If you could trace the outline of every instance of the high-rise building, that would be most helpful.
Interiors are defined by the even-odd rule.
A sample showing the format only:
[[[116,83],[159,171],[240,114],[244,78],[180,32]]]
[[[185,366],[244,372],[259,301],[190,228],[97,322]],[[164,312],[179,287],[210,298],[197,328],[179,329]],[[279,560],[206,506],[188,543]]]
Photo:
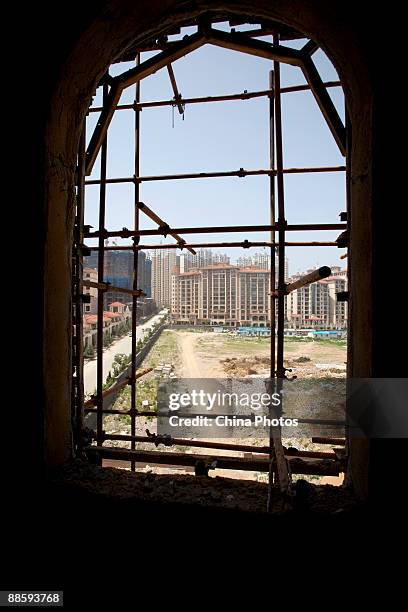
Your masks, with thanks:
[[[158,307],[170,307],[171,303],[171,277],[172,273],[175,269],[178,270],[177,265],[176,249],[169,249],[156,249],[151,253],[152,269],[151,277],[152,281],[152,296]]]
[[[212,256],[212,264],[216,264],[220,263],[225,264],[230,264],[230,258],[227,254],[219,253],[213,253]]]
[[[336,294],[347,290],[347,271],[333,266],[331,276],[327,278],[299,289],[289,294],[286,298],[286,314],[287,324],[291,327],[299,328],[306,327],[320,327],[342,329],[347,328],[347,303],[337,300]],[[302,275],[297,275],[296,277],[292,277],[291,282]]]
[[[128,288],[132,288],[133,281],[134,256],[132,251],[111,250],[104,253],[104,276],[103,281],[117,287]],[[139,251],[138,256],[138,277],[137,281],[138,288],[145,292],[147,297],[151,297],[151,262],[143,251]],[[104,294],[104,307],[106,311],[112,303],[119,301],[123,303],[131,302],[131,296],[119,292],[109,291]],[[84,258],[84,265],[88,268],[98,269],[98,252],[92,252],[92,254]]]
[[[240,267],[250,267],[252,266],[264,270],[271,270],[271,257],[269,251],[265,250],[265,251],[258,252],[253,255],[242,256],[237,259],[237,265]],[[284,259],[285,275],[285,282],[289,279],[289,266],[288,259],[286,256]],[[275,270],[276,282],[278,278],[278,255],[275,255]]]
[[[231,326],[270,326],[270,271],[252,266],[242,268],[226,264],[217,264],[182,272],[175,270],[172,276],[172,291],[171,314],[173,322],[180,324],[201,324]],[[345,270],[332,268],[332,276],[292,292],[285,297],[285,326],[296,328],[326,328],[345,329],[347,325],[347,302],[338,302],[336,294],[347,289],[347,276]],[[298,277],[292,277],[291,282]]]
[[[230,263],[230,257],[225,254],[215,253],[209,249],[198,249],[195,255],[189,252],[180,255],[180,263],[179,268],[181,272],[186,272],[193,269],[209,266],[219,263],[228,264]]]
[[[269,314],[269,290],[270,276],[267,271],[252,267],[248,268],[241,268],[228,264],[219,263],[201,268],[192,269],[187,272],[175,272],[172,276],[172,294],[171,315],[174,322],[180,324],[200,324],[234,326],[267,326]]]
[[[152,261],[150,256],[146,255],[144,262],[144,277],[143,284],[140,288],[145,292],[147,298],[152,298]]]
[[[253,257],[249,255],[247,256],[242,256],[238,258],[237,257],[236,265],[241,268],[249,267],[253,266]]]

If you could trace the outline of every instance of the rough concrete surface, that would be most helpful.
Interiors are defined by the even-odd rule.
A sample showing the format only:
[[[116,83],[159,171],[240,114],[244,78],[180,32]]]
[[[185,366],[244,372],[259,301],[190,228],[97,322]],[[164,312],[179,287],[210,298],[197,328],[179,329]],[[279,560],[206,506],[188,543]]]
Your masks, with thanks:
[[[181,474],[143,474],[112,468],[102,468],[77,459],[53,474],[52,485],[63,489],[72,494],[90,494],[120,501],[161,505],[166,504],[214,509],[232,510],[253,513],[266,514],[268,487],[267,483],[221,478],[200,477]],[[349,489],[332,485],[316,486],[303,481],[296,485],[297,503],[293,500],[285,512],[305,512],[315,514],[349,513],[357,509],[355,499]],[[273,492],[273,513],[281,514],[284,507],[279,492],[276,488]]]

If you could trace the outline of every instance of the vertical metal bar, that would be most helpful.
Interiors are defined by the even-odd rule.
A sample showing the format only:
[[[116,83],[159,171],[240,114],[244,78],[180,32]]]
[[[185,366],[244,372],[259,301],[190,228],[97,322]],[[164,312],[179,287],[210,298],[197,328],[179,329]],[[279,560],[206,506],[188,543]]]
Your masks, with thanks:
[[[97,442],[98,446],[102,446],[103,440],[103,357],[104,323],[103,319],[104,307],[104,291],[98,287],[97,318],[97,403]],[[104,242],[105,222],[106,194],[107,147],[107,133],[101,147],[100,181],[99,206],[98,270],[98,283],[104,283],[105,261],[105,246]],[[103,86],[103,103],[105,104],[109,91],[109,87],[106,80]]]
[[[271,396],[274,392],[275,388],[276,365],[275,364],[276,342],[275,330],[276,318],[275,298],[274,294],[275,290],[275,248],[273,245],[270,249],[270,328],[271,332],[270,337],[270,373],[269,392]],[[269,109],[270,169],[275,170],[275,131],[274,112],[273,71],[269,72],[269,87],[270,91],[269,98]],[[271,490],[274,482],[274,475],[276,468],[276,460],[273,428],[270,428],[269,441],[270,451],[269,456],[270,460],[269,479],[268,502],[268,511],[272,510]],[[271,173],[269,178],[270,196],[270,224],[275,225],[275,175]],[[270,242],[275,243],[275,232],[273,229],[270,234]]]
[[[80,137],[79,148],[77,172],[77,191],[76,206],[75,237],[74,241],[75,249],[74,267],[75,331],[75,378],[73,388],[74,398],[74,446],[79,454],[82,447],[82,435],[84,411],[83,359],[83,303],[82,299],[83,287],[83,262],[82,247],[84,240],[84,224],[85,178],[86,142],[86,121],[84,121],[82,132]]]
[[[132,301],[132,341],[131,380],[131,435],[136,436],[136,363],[137,327],[136,323],[137,311],[137,296],[133,294]],[[140,81],[136,83],[135,92],[135,102],[134,106],[135,120],[134,138],[135,142],[134,159],[134,174],[137,178],[140,174],[140,109],[139,105],[140,101]],[[135,231],[139,231],[139,215],[140,183],[135,179],[134,186],[134,225]],[[133,260],[133,290],[137,290],[138,280],[138,249],[136,248],[139,238],[135,237],[134,241]],[[136,59],[136,66],[140,65],[140,53],[138,53]],[[131,470],[135,472],[136,463],[131,460]],[[135,440],[132,440],[130,449],[135,450]]]
[[[282,390],[282,382],[285,375],[285,370],[283,364],[284,336],[284,311],[285,289],[285,229],[286,225],[284,203],[283,162],[282,131],[280,78],[280,63],[274,60],[273,67],[273,78],[275,121],[276,170],[278,215],[278,304],[277,323],[276,390],[279,394]],[[282,493],[287,494],[290,489],[290,478],[281,440],[281,427],[276,427],[273,434],[276,463],[276,479],[279,484]],[[274,35],[273,39],[274,45],[279,45],[279,35]],[[268,499],[268,509],[270,509],[270,499]]]
[[[349,246],[347,250],[348,255],[347,264],[347,288],[350,298],[348,302],[345,302],[345,308],[347,311],[347,332],[348,336],[347,347],[347,389],[346,398],[350,397],[349,394],[349,377],[351,377],[352,353],[352,348],[354,344],[353,339],[353,330],[349,323],[351,319],[350,312],[353,306],[351,287],[351,270],[353,255],[350,238],[351,234],[352,215],[351,214],[351,179],[352,147],[352,126],[348,109],[347,103],[345,103],[346,146],[346,201],[347,223],[347,228],[349,239]],[[350,451],[350,439],[348,418],[346,418],[345,439],[345,445],[347,456]],[[351,484],[351,477],[348,469],[345,476],[345,484]],[[346,415],[349,415],[348,405],[346,407]]]
[[[285,370],[283,366],[284,332],[284,311],[285,289],[285,224],[286,226],[284,203],[283,157],[282,136],[281,100],[280,83],[280,66],[279,62],[274,61],[274,82],[276,130],[276,167],[277,189],[278,211],[278,296],[277,347],[277,378],[284,378],[285,374]],[[279,44],[279,36],[274,34],[274,44]]]
[[[270,169],[275,170],[275,137],[274,108],[274,94],[273,90],[274,76],[274,72],[270,70],[269,77],[269,88],[271,92],[269,96],[269,124],[270,146]],[[270,297],[270,319],[271,335],[270,364],[270,375],[271,379],[275,377],[275,342],[276,338],[275,333],[275,317],[276,313],[275,304],[275,298],[273,294]],[[270,224],[274,225],[276,221],[275,216],[275,175],[271,173],[269,182],[270,186]],[[270,252],[271,261],[270,270],[270,292],[275,293],[275,247],[272,246]],[[270,232],[270,241],[275,244],[275,229]]]

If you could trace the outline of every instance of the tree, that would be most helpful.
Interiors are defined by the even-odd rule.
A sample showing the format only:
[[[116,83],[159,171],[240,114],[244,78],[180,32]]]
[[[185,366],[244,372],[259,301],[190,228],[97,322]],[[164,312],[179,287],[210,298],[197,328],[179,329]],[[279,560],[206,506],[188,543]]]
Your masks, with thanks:
[[[105,347],[109,347],[112,343],[112,337],[109,331],[104,337],[103,342],[103,346]]]
[[[84,350],[84,354],[83,352],[85,358],[93,358],[95,353],[92,343],[91,344],[87,344],[87,345]]]

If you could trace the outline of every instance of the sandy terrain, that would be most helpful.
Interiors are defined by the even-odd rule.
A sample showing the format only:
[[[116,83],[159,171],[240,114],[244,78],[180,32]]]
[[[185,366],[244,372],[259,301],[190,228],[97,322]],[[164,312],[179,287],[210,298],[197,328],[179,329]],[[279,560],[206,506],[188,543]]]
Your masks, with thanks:
[[[222,378],[228,375],[222,363],[227,359],[251,359],[251,357],[269,357],[270,349],[268,339],[249,338],[243,339],[210,332],[197,333],[185,331],[176,331],[177,337],[180,343],[180,348],[182,363],[180,375],[186,378]],[[320,341],[312,342],[296,342],[292,341],[285,342],[285,365],[293,370],[292,374],[299,376],[306,374],[319,375],[321,371],[316,364],[337,366],[344,368],[346,360],[346,347],[333,344],[326,344]],[[268,365],[259,366],[256,373],[268,375]],[[305,363],[295,361],[304,357],[311,359]]]
[[[143,365],[148,365],[148,361],[167,361],[173,363],[176,374],[184,378],[219,378],[234,377],[233,371],[226,372],[225,365],[229,365],[234,359],[238,363],[247,361],[255,364],[257,374],[268,376],[270,347],[268,339],[247,338],[243,339],[211,332],[198,332],[169,330],[156,345],[153,351]],[[292,374],[296,374],[299,378],[315,377],[322,373],[315,364],[331,364],[336,372],[336,366],[344,367],[346,359],[346,347],[335,343],[313,342],[298,342],[291,340],[285,343],[285,366],[294,368]],[[174,446],[166,448],[160,445],[159,449],[176,452],[192,452],[196,454],[205,454],[243,456],[241,452],[224,450],[212,451],[208,449]],[[243,479],[266,480],[267,474],[260,475],[256,472],[249,472],[215,469],[210,472],[210,476],[220,476]],[[332,447],[312,444],[310,439],[283,440],[288,447],[292,445],[305,450],[318,450],[329,451]],[[137,421],[137,435],[145,435],[145,429],[156,433],[156,420],[140,418]],[[120,430],[123,434],[129,427],[117,423],[115,418],[107,417],[106,430]],[[225,442],[241,444],[267,445],[269,440],[255,439],[248,441],[228,438]],[[138,469],[153,469],[155,473],[168,473],[173,468],[165,467],[140,465]],[[323,479],[332,484],[340,484],[342,480],[342,476]],[[151,445],[137,444],[138,448],[152,449]],[[235,374],[240,377],[244,375],[241,370]],[[308,358],[308,361],[295,361],[300,358]],[[190,467],[181,470],[190,473]],[[121,442],[117,446],[129,446]],[[344,375],[338,370],[337,376]],[[332,373],[325,371],[324,375]]]

